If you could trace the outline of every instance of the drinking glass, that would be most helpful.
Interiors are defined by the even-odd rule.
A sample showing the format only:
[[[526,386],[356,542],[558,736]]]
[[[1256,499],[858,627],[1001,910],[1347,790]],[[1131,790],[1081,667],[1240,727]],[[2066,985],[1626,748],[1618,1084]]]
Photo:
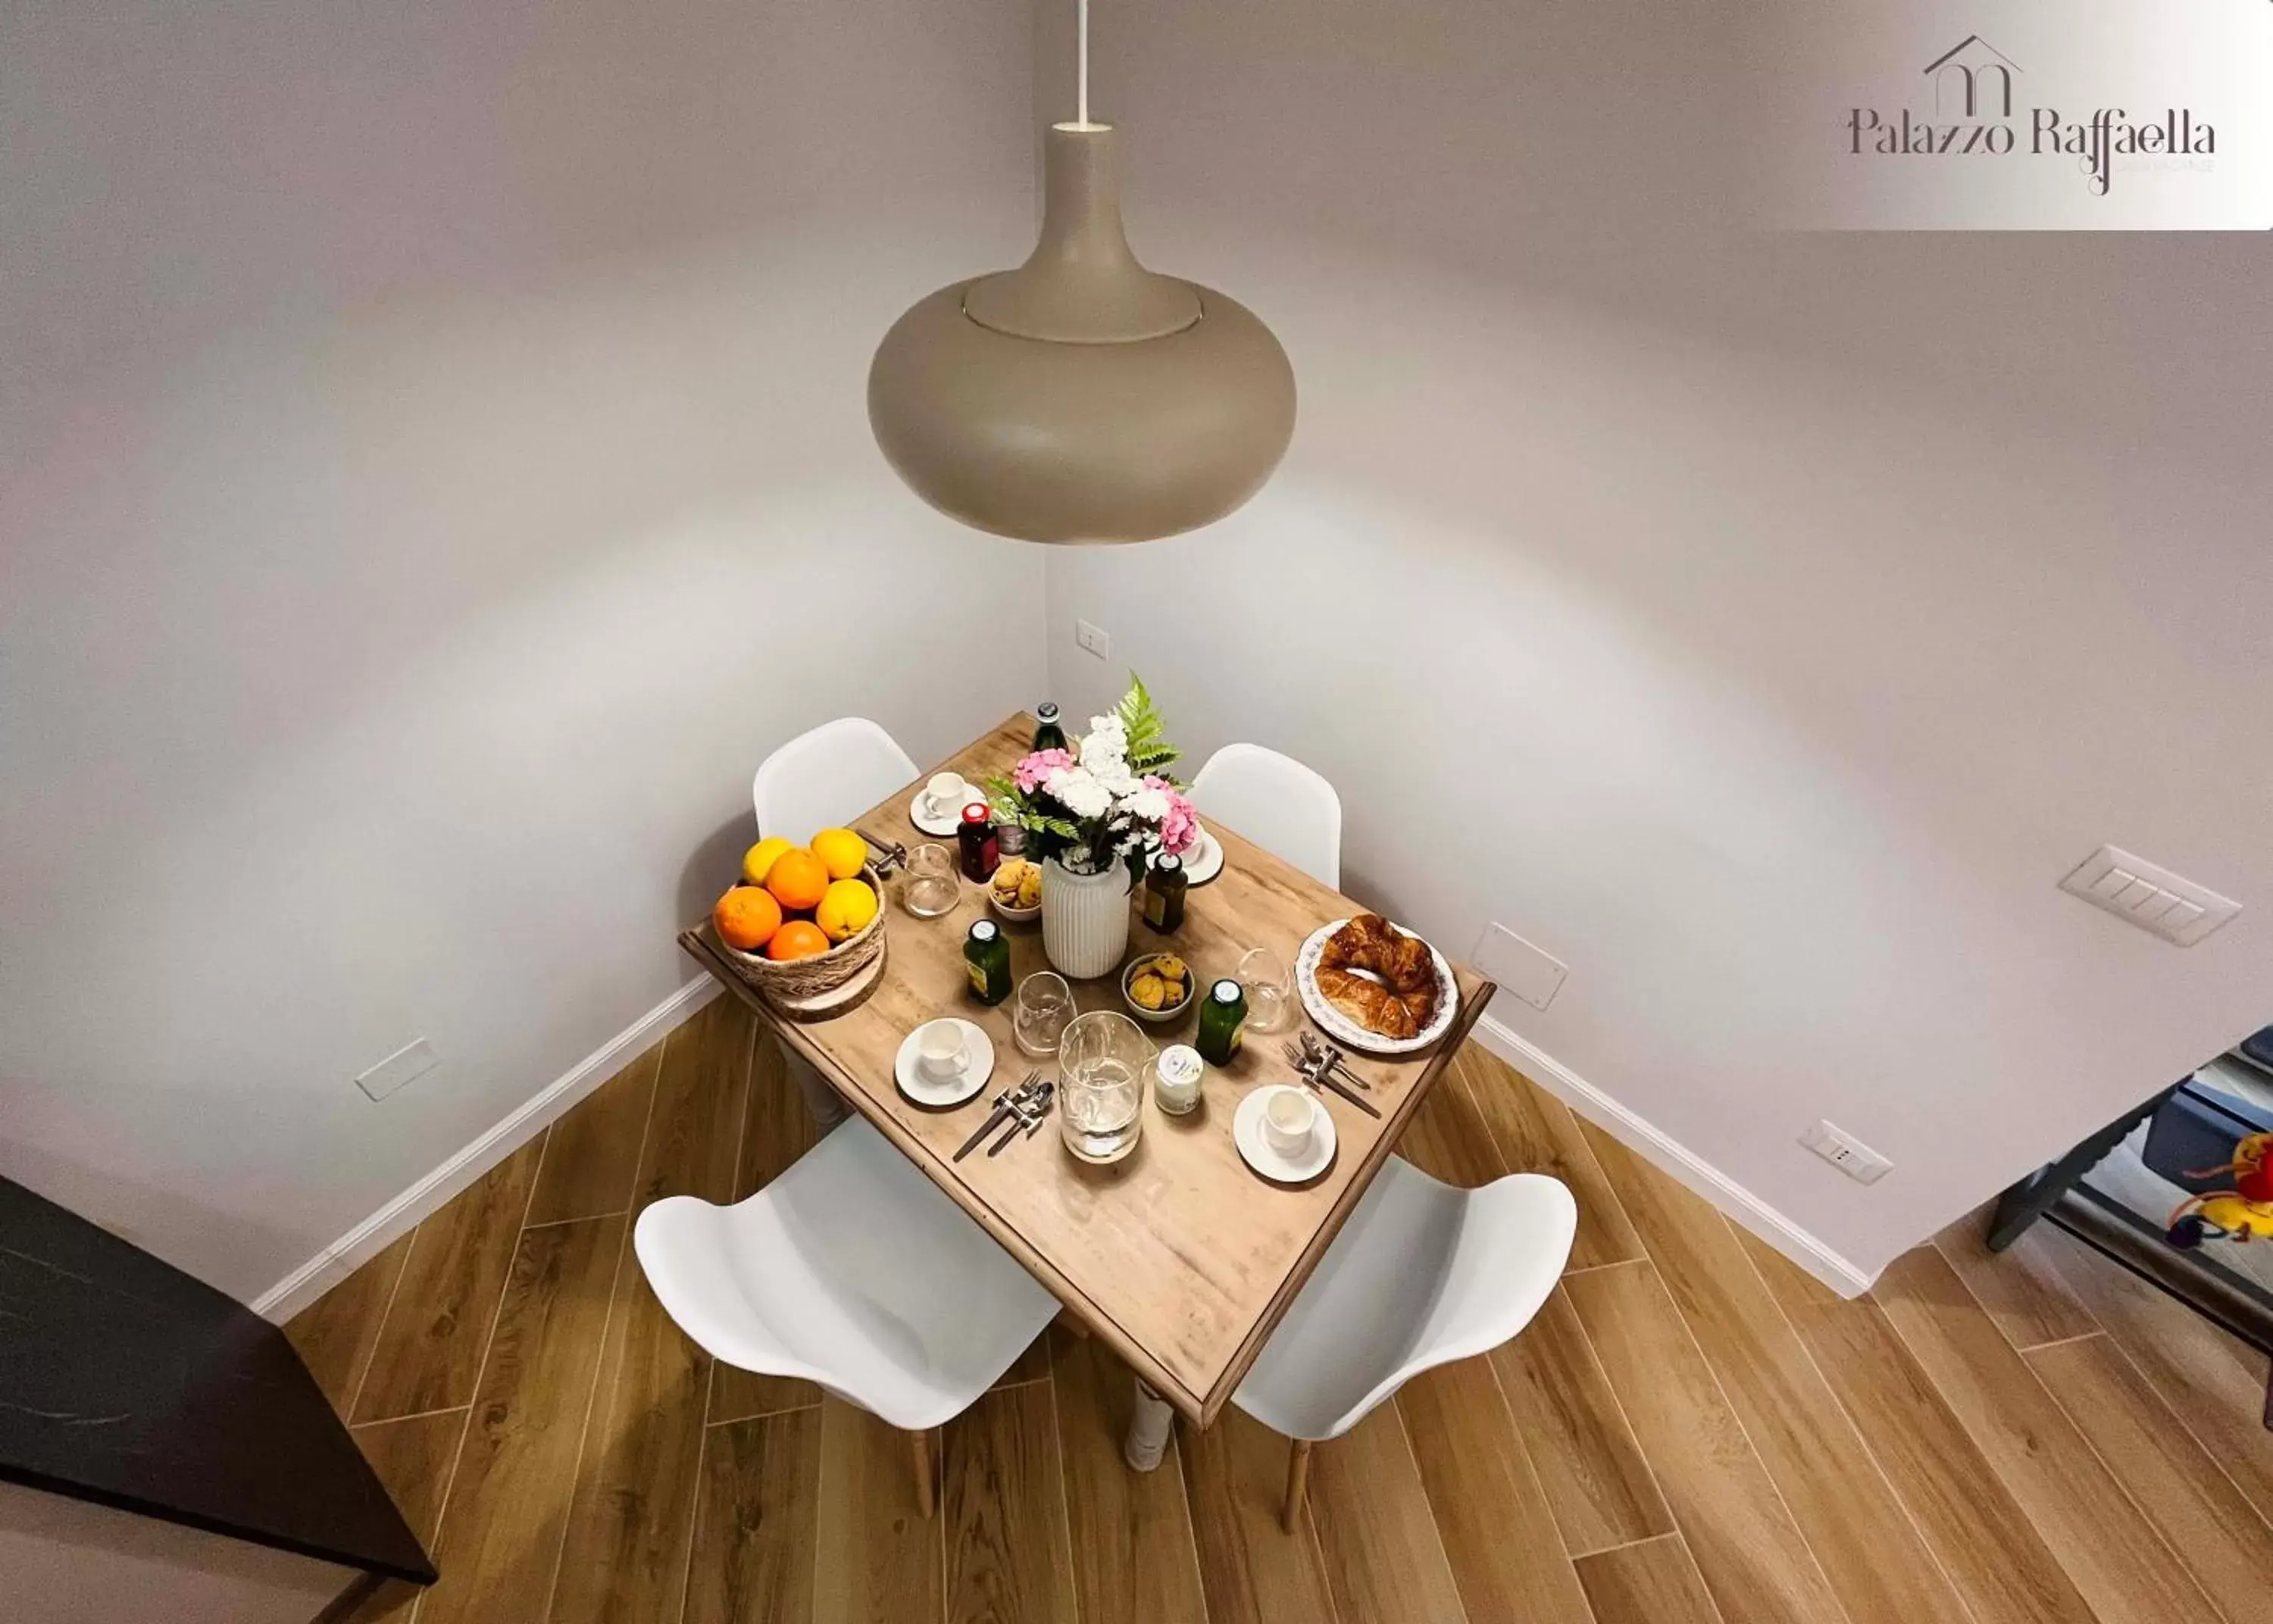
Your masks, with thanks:
[[[1248,1003],[1247,1030],[1264,1035],[1282,1029],[1291,1022],[1293,1000],[1290,972],[1285,961],[1271,948],[1257,947],[1248,951],[1238,962],[1234,976],[1244,989]]]
[[[1147,1067],[1157,1051],[1131,1018],[1114,1011],[1097,1011],[1079,1015],[1065,1027],[1060,1040],[1059,1114],[1062,1141],[1071,1154],[1082,1160],[1100,1164],[1115,1162],[1134,1148],[1141,1132],[1141,1108]]]
[[[902,898],[906,911],[921,919],[942,916],[955,908],[960,899],[960,884],[955,862],[942,846],[926,843],[917,846],[909,856]]]
[[[1042,1058],[1058,1053],[1063,1030],[1076,1014],[1072,992],[1065,978],[1046,970],[1029,975],[1018,986],[1014,1019],[1014,1037],[1019,1049],[1029,1056]]]

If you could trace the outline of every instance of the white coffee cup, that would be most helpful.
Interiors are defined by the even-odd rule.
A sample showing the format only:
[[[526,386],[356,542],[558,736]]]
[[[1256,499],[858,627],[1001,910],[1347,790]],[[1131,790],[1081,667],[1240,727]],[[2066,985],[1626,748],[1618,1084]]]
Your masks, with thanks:
[[[1317,1107],[1309,1095],[1298,1088],[1282,1087],[1267,1100],[1263,1117],[1263,1135],[1272,1149],[1285,1156],[1294,1156],[1309,1149],[1313,1134]]]
[[[931,776],[922,795],[926,817],[936,819],[956,816],[973,796],[971,788],[959,775],[952,772],[942,772]]]
[[[966,1042],[960,1022],[949,1017],[929,1022],[917,1035],[917,1070],[928,1079],[937,1082],[949,1082],[961,1075],[968,1063]]]

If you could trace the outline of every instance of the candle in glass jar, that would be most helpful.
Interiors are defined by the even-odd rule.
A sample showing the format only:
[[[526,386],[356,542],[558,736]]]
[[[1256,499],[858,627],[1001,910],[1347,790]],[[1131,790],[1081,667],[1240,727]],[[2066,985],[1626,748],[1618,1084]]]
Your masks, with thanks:
[[[1187,1113],[1199,1103],[1205,1066],[1197,1051],[1188,1045],[1177,1044],[1162,1049],[1155,1063],[1155,1098],[1159,1108],[1169,1114],[1181,1115]]]

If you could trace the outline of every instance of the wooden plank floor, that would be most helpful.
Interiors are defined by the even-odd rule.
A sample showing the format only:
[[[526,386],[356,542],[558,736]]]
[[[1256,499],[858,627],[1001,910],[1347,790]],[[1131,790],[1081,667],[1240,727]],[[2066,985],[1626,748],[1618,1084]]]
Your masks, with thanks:
[[[814,1141],[774,1051],[733,1000],[719,999],[298,1318],[290,1334],[443,1569],[434,1590],[390,1589],[359,1621],[681,1624],[2242,1624],[2262,1617],[2273,1550],[2273,1437],[2257,1426],[2266,1361],[2055,1231],[1991,1258],[1974,1217],[1901,1259],[1868,1298],[1845,1302],[1478,1047],[1464,1051],[1400,1149],[1426,1170],[1462,1185],[1533,1168],[1564,1178],[1582,1204],[1581,1245],[1569,1277],[1526,1336],[1493,1354],[1430,1373],[1314,1459],[1309,1513],[1291,1536],[1278,1525],[1284,1444],[1234,1410],[1203,1435],[1182,1426],[1159,1472],[1131,1475],[1118,1458],[1130,1379],[1101,1346],[1054,1330],[937,1439],[936,1516],[921,1517],[904,1439],[806,1384],[715,1368],[660,1313],[627,1242],[638,1208],[667,1193],[739,1198],[764,1185]]]

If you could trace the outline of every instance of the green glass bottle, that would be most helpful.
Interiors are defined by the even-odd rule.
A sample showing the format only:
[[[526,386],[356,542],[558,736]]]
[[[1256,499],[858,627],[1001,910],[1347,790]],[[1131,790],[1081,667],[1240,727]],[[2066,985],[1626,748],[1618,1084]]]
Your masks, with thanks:
[[[1155,932],[1166,934],[1177,931],[1183,922],[1188,880],[1179,857],[1164,853],[1154,858],[1147,877],[1142,903],[1142,915],[1146,924]]]
[[[1222,978],[1213,983],[1200,1014],[1195,1045],[1207,1064],[1220,1066],[1228,1064],[1241,1048],[1248,1006],[1243,987],[1236,979]]]
[[[1038,724],[1031,749],[1035,752],[1054,749],[1062,750],[1069,748],[1069,742],[1061,722],[1059,707],[1053,701],[1044,701],[1036,707]]]
[[[967,972],[973,994],[983,1005],[999,1005],[1013,990],[1009,948],[998,925],[992,920],[981,919],[970,926],[964,950]]]

